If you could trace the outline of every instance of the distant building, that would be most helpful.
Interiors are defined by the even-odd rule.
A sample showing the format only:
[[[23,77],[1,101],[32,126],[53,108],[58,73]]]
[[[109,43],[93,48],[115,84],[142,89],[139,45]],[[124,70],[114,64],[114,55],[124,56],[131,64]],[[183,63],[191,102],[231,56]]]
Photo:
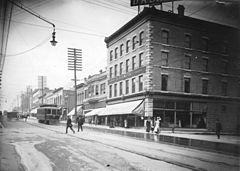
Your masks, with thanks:
[[[224,131],[236,131],[240,129],[240,77],[239,30],[226,26],[184,16],[184,7],[180,5],[178,14],[161,11],[154,8],[145,8],[142,12],[127,23],[114,33],[105,39],[108,48],[107,71],[108,86],[107,89],[107,116],[113,116],[115,121],[121,126],[127,118],[129,126],[144,126],[144,119],[149,117],[153,119],[161,117],[162,127],[203,128],[210,130],[215,130],[215,119],[219,118],[222,123]]]

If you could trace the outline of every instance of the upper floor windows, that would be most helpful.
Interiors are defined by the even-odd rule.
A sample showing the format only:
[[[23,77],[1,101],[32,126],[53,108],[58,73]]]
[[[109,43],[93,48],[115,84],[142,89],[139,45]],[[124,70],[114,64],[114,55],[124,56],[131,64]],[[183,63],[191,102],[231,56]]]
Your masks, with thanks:
[[[227,96],[227,81],[222,81],[221,84],[221,95],[223,96]]]
[[[109,85],[109,98],[113,97],[112,96],[112,85]]]
[[[119,75],[122,75],[123,73],[123,62],[121,62],[120,65],[120,71]]]
[[[139,91],[142,91],[143,89],[143,76],[141,76],[143,75],[139,76]]]
[[[114,84],[114,97],[118,96],[117,95],[117,84]]]
[[[114,76],[116,77],[117,76],[117,72],[118,66],[117,63],[114,67]]]
[[[118,57],[118,47],[116,47],[115,50],[115,59],[119,58]]]
[[[202,59],[203,63],[203,71],[204,71],[208,72],[208,68],[209,62],[208,57],[207,59],[206,57]]]
[[[208,94],[208,80],[206,79],[202,79],[202,94]]]
[[[140,32],[139,37],[139,45],[140,47],[143,43],[143,38],[144,32],[142,32],[144,31]]]
[[[137,40],[136,41],[137,37],[135,35],[132,39],[132,50],[134,50],[136,48]]]
[[[132,93],[135,93],[136,85],[135,80],[137,79],[133,78],[132,79]]]
[[[120,47],[120,56],[124,55],[123,54],[123,46],[125,45],[121,44]]]
[[[120,82],[119,85],[119,95],[121,96],[123,93],[123,82]]]
[[[162,30],[162,34],[161,32],[162,36],[161,34],[162,43],[167,44],[169,43],[169,31],[165,30]]]
[[[228,73],[228,61],[226,60],[222,60],[222,65],[223,73],[226,74]]]
[[[184,77],[184,92],[186,93],[190,93],[190,78],[186,77]]]
[[[106,87],[105,83],[104,83],[100,85],[100,94],[105,94],[105,85]]]
[[[136,56],[132,57],[132,70],[135,70],[136,68]]]
[[[110,53],[110,61],[114,60],[113,59],[113,50],[111,50]]]
[[[129,59],[127,59],[126,62],[126,73],[129,72]]]
[[[126,80],[125,83],[125,89],[126,87],[125,93],[128,94],[129,94],[129,80]]]
[[[139,56],[139,67],[142,67],[143,65],[143,53],[140,53]]]
[[[187,54],[185,54],[184,64],[184,68],[187,69],[191,69],[191,55]]]
[[[110,80],[112,77],[113,73],[113,69],[114,68],[110,67],[109,74]]]
[[[161,77],[161,90],[163,91],[167,91],[168,77],[168,75],[163,74]]]
[[[162,51],[161,54],[161,65],[164,66],[168,66],[168,52],[164,51]]]
[[[130,44],[130,40],[127,40],[126,45],[126,53],[129,53]]]
[[[190,48],[191,48],[191,35],[189,34],[185,34],[185,47]]]
[[[202,37],[201,44],[201,49],[204,51],[208,51],[209,49],[209,39],[206,37]]]

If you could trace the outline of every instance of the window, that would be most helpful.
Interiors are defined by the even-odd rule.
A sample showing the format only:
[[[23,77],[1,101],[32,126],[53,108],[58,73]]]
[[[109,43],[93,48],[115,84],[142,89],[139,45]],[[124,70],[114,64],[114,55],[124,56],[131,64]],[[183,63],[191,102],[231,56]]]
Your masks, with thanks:
[[[209,50],[209,46],[208,48],[209,44],[209,39],[204,37],[203,39],[202,37],[202,50],[207,51]]]
[[[123,62],[121,62],[120,65],[120,71],[119,75],[122,75],[123,71]]]
[[[132,69],[133,71],[136,67],[136,56],[132,57]]]
[[[100,92],[101,94],[105,94],[105,83],[104,83],[100,85]]]
[[[129,51],[130,44],[130,40],[127,40],[126,45],[126,53],[130,52]]]
[[[203,58],[203,71],[207,71],[206,72],[208,71],[208,65],[209,61],[208,63],[208,58]]]
[[[135,86],[136,88],[135,82],[135,78],[132,78],[132,93],[135,93]]]
[[[228,73],[228,61],[226,60],[222,60],[222,63],[223,73],[226,74]]]
[[[120,56],[124,55],[123,54],[123,46],[125,45],[121,44],[120,47]]]
[[[123,82],[120,82],[119,87],[119,95],[121,96],[123,93]]]
[[[127,59],[126,62],[126,74],[129,70],[129,59]]]
[[[136,46],[137,40],[136,42],[137,37],[135,35],[132,39],[132,49],[133,51],[136,47]]]
[[[190,48],[191,48],[191,35],[189,34],[185,34],[185,47]]]
[[[185,76],[184,81],[184,92],[186,93],[190,93],[190,78],[186,78]]]
[[[130,93],[129,92],[129,80],[127,80],[125,81],[126,87],[126,94]]]
[[[99,95],[99,86],[97,84],[95,87],[95,95]]]
[[[110,53],[110,61],[114,60],[113,59],[113,50],[111,50]]]
[[[227,42],[223,42],[222,45],[222,53],[226,53],[224,54],[228,53],[229,49],[228,44]]]
[[[113,97],[112,96],[112,85],[110,85],[109,88],[109,98]]]
[[[207,79],[203,79],[202,82],[202,94],[208,94],[208,80]]]
[[[114,84],[114,97],[118,96],[117,95],[117,84]]]
[[[115,50],[115,59],[119,58],[118,57],[118,47],[116,47]]]
[[[143,36],[144,32],[142,32],[144,31],[140,32],[139,37],[139,45],[140,47],[143,43]]]
[[[162,43],[167,44],[169,43],[169,32],[166,30],[162,30]]]
[[[143,76],[141,76],[143,75],[139,76],[139,91],[142,91],[143,89]]]
[[[139,56],[139,67],[142,67],[143,65],[143,53],[140,53]]]
[[[191,69],[191,55],[187,54],[185,54],[184,67],[186,69]]]
[[[109,76],[111,80],[113,72],[112,70],[112,67],[110,67]]]
[[[161,77],[161,90],[163,91],[167,91],[168,75],[163,74]]]
[[[114,67],[114,75],[116,78],[117,74],[117,67],[118,69],[117,63]]]
[[[227,82],[226,81],[222,81],[221,86],[221,95],[223,96],[227,96]]]
[[[162,62],[162,66],[168,66],[168,52],[162,51],[161,56],[162,61],[161,59]]]

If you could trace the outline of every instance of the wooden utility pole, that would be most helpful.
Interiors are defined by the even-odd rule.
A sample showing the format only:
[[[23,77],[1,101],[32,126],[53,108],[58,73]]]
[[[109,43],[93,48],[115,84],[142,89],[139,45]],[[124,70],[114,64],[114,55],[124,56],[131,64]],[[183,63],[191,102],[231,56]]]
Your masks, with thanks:
[[[82,50],[80,49],[72,48],[68,48],[68,70],[73,70],[74,72],[74,80],[75,96],[75,116],[77,116],[77,71],[82,71]]]

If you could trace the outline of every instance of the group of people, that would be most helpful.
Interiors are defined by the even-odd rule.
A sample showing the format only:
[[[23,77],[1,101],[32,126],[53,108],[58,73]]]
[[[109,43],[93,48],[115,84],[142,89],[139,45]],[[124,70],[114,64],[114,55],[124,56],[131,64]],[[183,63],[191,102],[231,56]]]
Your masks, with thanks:
[[[82,116],[78,116],[76,119],[78,126],[78,133],[80,129],[82,131],[83,131],[83,127],[82,127],[84,123],[84,117]],[[74,134],[75,132],[75,130],[73,128],[72,121],[70,116],[68,116],[66,126],[66,135],[68,132],[68,128],[70,128]]]
[[[150,130],[153,134],[153,132],[157,134],[160,133],[161,123],[161,117],[157,117],[157,118],[154,123],[153,123],[151,119],[149,117],[148,120],[146,122],[146,132],[150,132]]]

